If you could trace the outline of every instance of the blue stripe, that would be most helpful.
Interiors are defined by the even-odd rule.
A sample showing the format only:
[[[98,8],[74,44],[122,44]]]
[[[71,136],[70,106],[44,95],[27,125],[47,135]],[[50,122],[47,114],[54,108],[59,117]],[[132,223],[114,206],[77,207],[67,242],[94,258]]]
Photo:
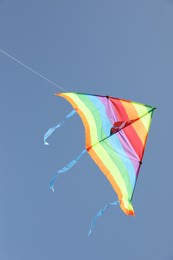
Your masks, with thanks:
[[[117,135],[115,134],[106,140],[110,143],[110,147],[114,150],[112,151],[116,153],[123,156],[120,156],[120,158],[123,163],[128,171],[128,174],[129,176],[132,189],[133,190],[135,184],[136,176],[134,167],[130,159],[128,158],[126,153]],[[103,122],[103,126],[102,124],[103,129],[99,131],[104,131],[107,136],[109,136],[112,125],[107,115],[106,110],[104,105],[97,97],[93,96],[87,96],[87,97],[94,105],[97,108],[101,118]],[[102,107],[103,107],[101,110],[99,109]]]

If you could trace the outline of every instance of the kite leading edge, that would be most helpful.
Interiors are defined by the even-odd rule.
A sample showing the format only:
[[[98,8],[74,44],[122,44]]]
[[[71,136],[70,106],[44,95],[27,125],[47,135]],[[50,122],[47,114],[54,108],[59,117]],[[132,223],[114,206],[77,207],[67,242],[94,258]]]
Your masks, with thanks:
[[[47,146],[47,138],[53,133],[55,129],[60,127],[64,124],[65,120],[73,116],[77,112],[81,118],[85,129],[85,134],[86,148],[69,164],[57,172],[50,182],[50,187],[54,192],[54,183],[59,174],[61,174],[67,171],[74,166],[81,156],[87,152],[105,175],[111,184],[118,197],[118,201],[106,205],[103,210],[99,211],[93,221],[89,233],[90,236],[93,227],[94,227],[97,217],[101,216],[108,207],[119,204],[121,208],[126,215],[135,215],[132,204],[132,200],[136,183],[142,162],[147,139],[155,107],[150,106],[127,100],[106,96],[78,93],[70,92],[72,93],[61,93],[56,95],[65,98],[73,106],[74,110],[68,114],[64,121],[63,121],[56,126],[48,130],[44,136],[44,142]]]

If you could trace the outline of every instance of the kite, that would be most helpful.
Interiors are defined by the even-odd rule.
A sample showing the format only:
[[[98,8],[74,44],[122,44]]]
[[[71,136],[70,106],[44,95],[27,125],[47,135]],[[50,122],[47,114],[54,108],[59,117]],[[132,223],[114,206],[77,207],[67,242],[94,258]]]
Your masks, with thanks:
[[[131,101],[113,97],[89,94],[71,92],[69,93],[60,93],[55,95],[65,98],[72,106],[74,110],[68,114],[66,118],[60,123],[54,127],[49,129],[44,136],[44,143],[48,145],[47,139],[55,130],[63,125],[67,119],[71,117],[76,113],[79,115],[82,120],[85,130],[85,140],[86,148],[71,162],[66,166],[57,172],[50,182],[50,187],[54,192],[54,184],[57,177],[68,170],[76,164],[83,154],[88,153],[109,181],[118,197],[118,201],[107,204],[104,209],[100,210],[93,221],[89,233],[90,236],[92,228],[95,224],[97,217],[101,216],[108,207],[119,204],[123,212],[127,215],[135,215],[135,214],[132,204],[132,200],[143,157],[147,139],[152,119],[153,113],[156,108],[154,107]]]

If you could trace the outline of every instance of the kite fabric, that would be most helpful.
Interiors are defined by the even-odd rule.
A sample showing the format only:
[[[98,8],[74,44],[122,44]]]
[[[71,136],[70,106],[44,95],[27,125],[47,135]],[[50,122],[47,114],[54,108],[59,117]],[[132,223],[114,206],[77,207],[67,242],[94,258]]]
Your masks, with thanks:
[[[54,182],[59,174],[68,170],[80,159],[83,154],[87,151],[88,153],[108,179],[118,197],[118,203],[125,214],[130,215],[135,215],[132,203],[132,199],[135,187],[142,161],[153,114],[155,107],[150,106],[131,101],[113,97],[79,93],[72,92],[70,93],[59,93],[55,95],[65,98],[75,109],[66,117],[66,119],[72,116],[76,111],[81,118],[85,129],[86,149],[82,151],[82,153],[68,165],[59,171],[57,173],[50,182],[50,186],[53,191],[54,187]],[[106,204],[104,209],[98,212],[96,218],[101,215],[110,205],[117,205],[117,202]],[[52,131],[50,128],[45,135],[44,142],[47,144],[46,140],[50,135]],[[91,229],[95,224],[95,219],[93,220],[89,234],[91,233]],[[59,123],[55,128],[61,127],[62,123]]]

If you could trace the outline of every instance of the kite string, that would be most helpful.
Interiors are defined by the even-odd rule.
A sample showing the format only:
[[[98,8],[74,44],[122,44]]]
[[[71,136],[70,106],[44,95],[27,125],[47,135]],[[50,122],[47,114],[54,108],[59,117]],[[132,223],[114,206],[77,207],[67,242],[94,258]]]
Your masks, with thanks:
[[[27,65],[22,62],[18,59],[4,51],[0,49],[1,54],[2,53],[17,63],[29,70],[38,76],[42,78],[58,88],[66,92],[68,92],[67,90],[61,87],[54,82],[50,80],[46,77],[41,74]]]

